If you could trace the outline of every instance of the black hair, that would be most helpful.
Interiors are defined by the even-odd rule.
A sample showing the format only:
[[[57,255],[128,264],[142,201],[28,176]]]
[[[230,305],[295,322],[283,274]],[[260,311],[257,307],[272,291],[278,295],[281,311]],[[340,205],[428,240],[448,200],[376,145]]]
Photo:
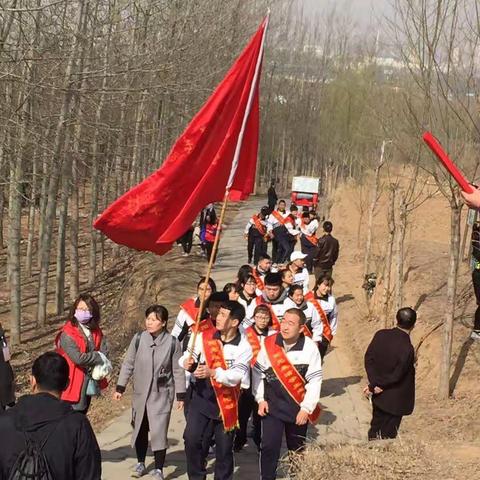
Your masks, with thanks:
[[[208,302],[209,306],[211,302],[217,302],[224,303],[224,302],[229,300],[228,294],[224,291],[218,291],[220,292],[215,292],[209,297]]]
[[[221,306],[221,308],[223,308],[230,311],[230,318],[238,320],[239,324],[244,320],[246,314],[245,309],[242,304],[236,301],[228,300],[224,302],[223,302]]]
[[[88,323],[90,330],[95,330],[99,328],[100,320],[100,308],[97,302],[91,294],[85,293],[81,293],[76,299],[71,306],[69,312],[68,316],[68,320],[74,325],[78,325],[78,321],[75,317],[75,312],[80,302],[83,301],[87,305],[92,316],[91,320]]]
[[[165,322],[165,323],[168,322],[169,313],[167,309],[163,306],[161,305],[155,304],[148,307],[145,312],[145,318],[146,318],[152,313],[154,313],[158,320]]]
[[[261,208],[260,213],[261,214],[265,216],[268,216],[270,212],[269,207],[267,206],[265,206]]]
[[[306,316],[304,312],[301,309],[297,308],[290,308],[286,310],[284,316],[288,313],[297,315],[300,321],[300,325],[304,325],[306,322]]]
[[[265,275],[264,281],[265,285],[277,286],[281,286],[282,284],[282,275],[278,272],[270,272]]]
[[[249,276],[252,276],[252,268],[250,265],[246,264],[240,267],[237,274],[237,281],[239,285],[241,285],[245,284],[248,279]]]
[[[50,392],[61,393],[66,389],[69,383],[69,369],[66,359],[59,354],[53,351],[48,351],[38,357],[34,362],[32,368],[32,374],[40,390]]]
[[[267,260],[271,260],[271,257],[266,253],[264,253],[259,256],[259,260],[258,264],[261,261],[266,259]]]
[[[272,313],[270,309],[267,305],[263,304],[261,304],[256,306],[253,313],[253,317],[255,317],[256,314],[261,312],[269,315],[269,316],[271,320],[272,314]]]
[[[416,322],[417,316],[416,311],[409,307],[405,307],[398,310],[396,316],[397,323],[398,327],[405,329],[411,330],[414,326]]]
[[[290,207],[290,211],[298,211],[298,207],[294,204],[293,203]]]
[[[210,286],[212,290],[212,293],[217,291],[217,288],[215,283],[213,279],[211,278],[209,278],[208,283]],[[202,276],[204,277],[201,277],[197,284],[197,289],[206,281],[206,277]]]
[[[284,203],[286,204],[286,201],[284,199],[280,199],[277,204]]]
[[[314,291],[318,290],[317,289],[322,283],[327,282],[330,287],[332,287],[334,283],[334,281],[332,277],[328,274],[322,274],[324,275],[320,275],[317,279],[314,287]]]
[[[227,293],[228,294],[235,290],[236,293],[240,293],[240,289],[237,283],[227,283],[223,288],[223,292]]]
[[[302,218],[310,218],[310,212],[307,211],[306,213],[305,210],[302,214]]]
[[[288,295],[290,297],[292,297],[295,291],[300,290],[301,290],[303,294],[303,287],[300,285],[293,285],[289,288]]]
[[[328,221],[325,221],[323,224],[323,230],[327,233],[331,233],[333,229],[333,225],[332,222]]]

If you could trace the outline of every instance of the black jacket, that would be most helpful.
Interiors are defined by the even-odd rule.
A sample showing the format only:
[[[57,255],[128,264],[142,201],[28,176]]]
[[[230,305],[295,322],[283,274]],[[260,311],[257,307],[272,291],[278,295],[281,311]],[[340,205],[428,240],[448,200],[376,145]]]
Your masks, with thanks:
[[[86,416],[78,412],[74,412],[69,404],[61,401],[46,392],[33,395],[27,395],[20,398],[16,406],[0,415],[0,437],[1,441],[0,456],[0,480],[6,479],[19,453],[25,449],[25,440],[23,431],[41,444],[48,434],[55,430],[50,436],[43,450],[53,477],[57,480],[101,480],[101,454],[94,433]]]
[[[268,198],[268,206],[270,210],[273,210],[277,202],[278,198],[277,194],[274,187],[272,185],[268,190],[268,194],[267,192]]]
[[[15,400],[15,395],[14,374],[10,362],[6,362],[4,358],[3,352],[3,348],[6,344],[6,340],[4,330],[0,327],[0,407],[4,407],[14,402]]]
[[[327,270],[331,269],[337,261],[339,253],[339,241],[330,234],[326,234],[319,239],[317,253],[315,261],[316,266],[321,268]]]
[[[413,413],[415,398],[415,382],[414,349],[407,333],[397,328],[378,330],[367,349],[365,356],[365,368],[368,376],[369,384],[371,391],[376,386],[382,388],[384,392],[373,396],[373,403],[382,410],[393,415],[403,416]]]

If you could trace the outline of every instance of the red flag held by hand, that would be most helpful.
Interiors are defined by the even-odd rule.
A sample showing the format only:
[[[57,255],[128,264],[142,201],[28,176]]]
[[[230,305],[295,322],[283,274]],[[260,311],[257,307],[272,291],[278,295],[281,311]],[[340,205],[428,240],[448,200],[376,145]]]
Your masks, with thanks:
[[[94,226],[115,242],[136,249],[162,254],[170,250],[172,243],[187,231],[202,208],[211,203],[222,200],[232,169],[232,164],[238,142],[239,148],[238,163],[229,196],[230,200],[243,200],[253,191],[258,148],[259,126],[259,70],[263,52],[264,36],[267,23],[266,19],[213,93],[176,142],[162,166],[156,172],[112,203],[95,221]]]

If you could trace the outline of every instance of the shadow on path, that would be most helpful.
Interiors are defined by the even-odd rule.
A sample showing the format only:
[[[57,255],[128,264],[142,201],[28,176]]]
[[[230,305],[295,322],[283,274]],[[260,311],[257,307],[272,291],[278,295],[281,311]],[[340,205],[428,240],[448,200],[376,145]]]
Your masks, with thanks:
[[[361,381],[362,377],[357,375],[358,376],[354,376],[335,378],[331,378],[323,380],[322,385],[322,392],[321,397],[334,397],[342,395],[346,392],[346,388],[351,385],[357,384]]]
[[[461,374],[463,369],[471,347],[475,340],[468,338],[463,344],[458,356],[455,366],[455,368],[450,380],[450,395],[452,395],[456,387],[459,378]]]

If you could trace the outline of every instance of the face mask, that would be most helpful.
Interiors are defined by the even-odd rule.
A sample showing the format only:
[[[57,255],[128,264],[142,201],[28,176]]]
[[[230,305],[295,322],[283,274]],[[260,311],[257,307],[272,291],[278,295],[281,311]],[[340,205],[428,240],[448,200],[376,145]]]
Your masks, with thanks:
[[[75,312],[75,317],[78,321],[78,322],[82,324],[86,324],[92,319],[92,315],[90,311],[78,310],[78,308]]]

